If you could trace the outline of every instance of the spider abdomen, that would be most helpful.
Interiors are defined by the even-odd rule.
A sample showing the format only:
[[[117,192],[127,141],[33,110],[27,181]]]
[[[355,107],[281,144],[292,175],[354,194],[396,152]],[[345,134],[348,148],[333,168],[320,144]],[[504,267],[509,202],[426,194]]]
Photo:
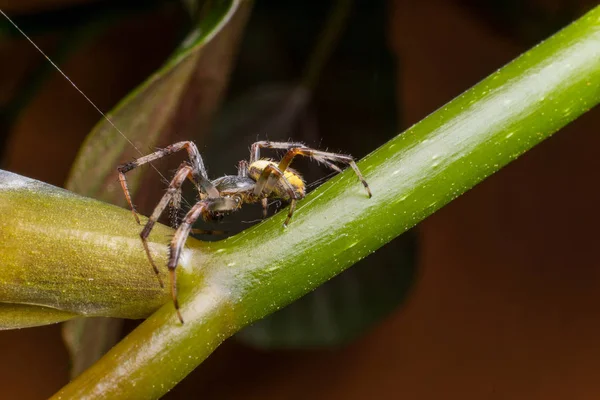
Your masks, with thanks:
[[[301,175],[296,171],[288,167],[283,173],[283,176],[292,187],[298,199],[305,197],[305,183]],[[266,159],[262,159],[254,162],[248,167],[248,176],[257,182],[266,167],[271,166],[277,168],[278,164],[276,162]],[[270,197],[279,198],[288,202],[290,199],[285,183],[282,178],[278,178],[276,182]]]

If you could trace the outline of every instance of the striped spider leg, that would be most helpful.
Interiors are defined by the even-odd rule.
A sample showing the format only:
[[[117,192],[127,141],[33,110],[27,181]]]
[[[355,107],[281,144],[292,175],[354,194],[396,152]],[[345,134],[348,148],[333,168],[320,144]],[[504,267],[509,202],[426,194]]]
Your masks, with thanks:
[[[373,196],[367,183],[352,157],[347,155],[327,152],[310,148],[301,143],[287,142],[280,142],[260,141],[255,143],[251,147],[251,155],[250,164],[260,159],[260,148],[288,150],[280,161],[278,167],[278,175],[273,174],[273,169],[265,169],[257,181],[255,191],[256,195],[261,194],[266,197],[270,195],[276,183],[278,177],[285,173],[296,155],[306,156],[324,164],[337,172],[341,172],[341,169],[332,162],[337,162],[350,165],[365,188],[369,198]],[[288,217],[286,224],[290,221]]]
[[[187,141],[176,143],[159,150],[128,163],[123,164],[118,167],[119,180],[125,195],[127,201],[138,224],[140,221],[132,201],[125,176],[126,173],[138,167],[174,153],[184,149],[187,150],[190,161],[181,164],[163,197],[148,220],[140,235],[144,249],[155,273],[159,281],[160,287],[164,286],[159,274],[159,270],[154,261],[150,252],[147,239],[153,227],[169,203],[173,202],[176,203],[180,197],[181,193],[181,187],[186,178],[190,180],[194,183],[201,193],[210,198],[217,198],[220,194],[214,186],[208,179],[205,167],[197,148],[193,142]]]
[[[288,225],[296,208],[296,201],[304,197],[304,182],[300,185],[301,190],[298,194],[299,185],[292,185],[289,179],[300,176],[294,172],[293,176],[288,176],[275,165],[271,163],[267,163],[261,173],[256,183],[253,191],[253,195],[261,198],[263,209],[263,216],[266,216],[267,210],[267,200],[273,189],[267,192],[265,189],[265,185],[269,176],[275,177],[278,185],[283,187],[289,198],[290,205],[287,217],[284,223],[284,227]]]
[[[211,198],[198,201],[188,212],[177,229],[169,245],[169,259],[167,264],[170,276],[172,300],[179,320],[183,325],[184,321],[180,310],[177,293],[176,268],[179,262],[180,257],[187,239],[192,230],[192,225],[201,217],[205,220],[210,219],[211,215],[217,213],[226,213],[239,209],[243,203],[240,196],[234,196],[230,197],[221,197],[214,199]]]

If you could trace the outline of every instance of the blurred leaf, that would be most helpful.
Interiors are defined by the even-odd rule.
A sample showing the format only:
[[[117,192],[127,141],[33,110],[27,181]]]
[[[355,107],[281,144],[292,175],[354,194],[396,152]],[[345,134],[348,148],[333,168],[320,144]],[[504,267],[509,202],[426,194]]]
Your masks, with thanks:
[[[188,36],[165,65],[124,99],[107,115],[110,120],[102,119],[92,131],[81,148],[65,187],[78,193],[121,205],[127,205],[116,176],[117,165],[148,152],[160,145],[165,145],[182,138],[189,139],[205,131],[218,105],[227,82],[237,43],[250,10],[250,1],[236,0],[218,0],[209,2],[209,7],[202,11],[198,25]],[[95,361],[117,342],[121,328],[121,323],[107,319],[95,320],[89,318],[70,321],[64,325],[63,334],[73,360],[72,376],[76,376]],[[131,193],[136,199],[145,170],[129,174],[128,181]],[[163,182],[156,178],[154,184],[148,184],[145,193],[155,192]]]
[[[252,88],[236,98],[226,103],[216,119],[210,140],[211,148],[214,152],[213,146],[220,147],[231,146],[232,140],[236,140],[244,150],[239,157],[248,157],[248,145],[257,139],[257,135],[267,137],[271,140],[285,140],[291,136],[296,140],[316,140],[318,136],[314,124],[312,130],[298,129],[298,125],[307,120],[314,119],[313,111],[309,107],[311,96],[310,91],[302,86],[291,84],[279,84],[271,83]]]

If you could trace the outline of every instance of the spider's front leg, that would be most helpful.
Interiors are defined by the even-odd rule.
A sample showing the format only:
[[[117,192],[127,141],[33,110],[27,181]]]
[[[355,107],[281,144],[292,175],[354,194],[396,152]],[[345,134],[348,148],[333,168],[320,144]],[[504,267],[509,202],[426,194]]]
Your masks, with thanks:
[[[238,196],[232,197],[222,197],[214,199],[208,199],[200,201],[191,208],[176,231],[169,246],[169,255],[168,266],[170,277],[172,299],[180,322],[184,323],[179,307],[177,295],[176,269],[185,243],[192,229],[192,226],[202,215],[203,219],[208,219],[211,214],[219,212],[228,212],[233,211],[241,207],[242,201]]]
[[[123,190],[127,201],[138,224],[140,221],[132,201],[125,175],[128,172],[140,166],[185,149],[188,152],[189,160],[195,182],[210,198],[219,198],[219,193],[209,180],[200,154],[195,144],[190,141],[185,141],[173,144],[130,162],[121,165],[117,168],[119,177],[119,181]]]
[[[181,187],[187,178],[193,181],[193,168],[188,164],[184,162],[180,166],[170,184],[167,190],[152,213],[140,235],[144,249],[155,273],[159,281],[161,287],[164,287],[162,280],[159,274],[159,270],[155,263],[150,251],[148,244],[148,237],[155,224],[158,220],[170,202],[180,196],[181,191]]]
[[[265,187],[270,177],[271,176],[275,177],[282,182],[290,199],[290,206],[287,217],[284,223],[284,227],[288,225],[295,210],[297,200],[299,199],[294,188],[279,168],[269,163],[264,169],[256,182],[253,193],[254,196],[259,197],[264,196],[262,199],[263,211],[263,215],[266,215],[266,210],[267,204],[265,200],[269,194],[265,191]]]

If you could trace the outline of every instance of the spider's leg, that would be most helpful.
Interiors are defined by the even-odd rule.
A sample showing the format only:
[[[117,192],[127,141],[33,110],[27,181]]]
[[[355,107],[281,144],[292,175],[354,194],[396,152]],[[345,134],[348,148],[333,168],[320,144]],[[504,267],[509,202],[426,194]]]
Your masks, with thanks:
[[[154,261],[149,248],[147,239],[156,222],[169,204],[175,197],[180,196],[181,187],[186,178],[191,178],[193,172],[192,167],[184,163],[179,168],[171,182],[167,190],[149,218],[145,226],[140,235],[144,249],[162,288],[164,286],[159,274],[159,270]]]
[[[263,197],[261,200],[261,202],[263,210],[263,219],[267,217],[268,213],[268,201],[267,197]]]
[[[350,165],[363,185],[369,197],[373,196],[367,183],[352,157],[348,155],[333,153],[303,147],[301,148],[291,148],[280,161],[279,168],[281,171],[285,171],[291,163],[295,156],[299,155],[309,157],[325,164],[330,168],[340,172],[340,169],[331,162],[337,162]],[[271,189],[275,182],[271,179],[268,183],[266,189],[267,193]]]
[[[169,218],[171,227],[175,228],[179,225],[181,205],[182,201],[182,189],[183,181],[182,183],[173,194],[169,203],[170,213]],[[197,184],[193,177],[193,172],[187,175],[187,177],[196,187]],[[188,164],[184,161],[177,170]]]
[[[318,150],[313,150],[302,143],[296,142],[282,142],[260,141],[255,143],[251,147],[251,156],[250,163],[251,163],[260,159],[260,149],[263,148],[284,150],[288,150],[282,162],[286,157],[290,157],[288,162],[284,165],[280,162],[279,169],[284,172],[287,168],[297,153],[289,154],[295,150],[317,151]],[[343,172],[340,168],[331,162],[330,162],[328,158],[318,158],[318,161],[337,172]],[[267,183],[267,189],[264,191],[267,196],[272,190],[276,182],[276,178],[272,176]],[[322,153],[334,156],[348,157],[350,156],[339,155],[334,153],[320,152]],[[357,167],[353,166],[353,170],[358,171],[359,178],[363,178]],[[370,195],[370,191],[367,186],[367,191]],[[352,158],[349,159],[353,162]],[[364,182],[364,179],[360,180]]]
[[[137,212],[133,204],[127,183],[124,173],[129,170],[125,170],[127,164],[123,164],[118,167],[119,181],[124,192],[127,201],[129,205],[133,215],[137,223],[140,224],[140,220],[137,214]]]
[[[242,203],[239,197],[223,197],[215,199],[208,199],[200,201],[191,208],[176,231],[169,246],[169,258],[167,266],[169,270],[171,286],[171,293],[173,301],[179,320],[184,323],[179,307],[177,296],[176,269],[185,243],[192,229],[192,225],[202,216],[205,218],[213,212],[220,212],[233,211],[240,207]]]
[[[209,198],[219,198],[219,193],[209,180],[201,157],[197,148],[193,142],[187,141],[176,143],[130,162],[121,165],[117,168],[119,176],[119,180],[131,209],[137,222],[140,222],[134,207],[130,194],[125,176],[126,173],[140,166],[177,152],[184,149],[188,152],[190,163],[193,170],[193,175],[195,183],[207,194]]]
[[[297,142],[279,142],[263,141],[259,141],[251,145],[250,156],[250,164],[260,159],[260,149],[263,148],[273,149],[288,150],[292,148],[307,148],[304,144]]]
[[[159,153],[154,159],[163,157],[174,153],[184,149],[187,151],[190,163],[193,169],[193,176],[197,184],[202,188],[209,198],[219,198],[219,193],[209,179],[201,156],[195,144],[190,141],[183,141],[168,146],[145,157],[149,157],[153,154]]]
[[[260,159],[260,149],[289,150],[295,148],[309,148],[302,143],[298,142],[281,142],[263,141],[259,141],[251,144],[250,155],[250,164]],[[271,177],[267,182],[267,190],[263,191],[261,188],[261,190],[265,196],[269,195],[273,189],[274,184],[276,183],[277,179],[276,177]],[[270,173],[267,171],[265,179],[269,178]],[[254,193],[260,193],[256,189]],[[266,210],[262,213],[266,216]],[[263,205],[263,210],[267,209]]]
[[[179,212],[181,208],[182,196],[181,187],[173,196],[170,202],[170,213],[169,217],[170,221],[170,225],[175,228],[179,225],[179,221],[180,217]]]
[[[242,160],[238,162],[238,177],[247,177],[248,175],[248,163],[246,160]]]
[[[267,165],[256,182],[254,190],[254,195],[257,196],[265,195],[265,187],[271,176],[278,179],[283,183],[290,198],[290,207],[287,218],[284,223],[284,226],[287,226],[294,212],[296,206],[296,202],[298,199],[293,187],[284,175],[284,173],[277,167],[273,165]]]
[[[179,305],[177,295],[176,275],[175,273],[181,252],[187,238],[191,230],[193,223],[205,212],[208,205],[208,200],[197,202],[193,207],[192,207],[184,218],[181,224],[178,228],[169,246],[169,255],[168,266],[170,278],[172,299],[179,319],[182,323],[184,322],[179,309]]]

